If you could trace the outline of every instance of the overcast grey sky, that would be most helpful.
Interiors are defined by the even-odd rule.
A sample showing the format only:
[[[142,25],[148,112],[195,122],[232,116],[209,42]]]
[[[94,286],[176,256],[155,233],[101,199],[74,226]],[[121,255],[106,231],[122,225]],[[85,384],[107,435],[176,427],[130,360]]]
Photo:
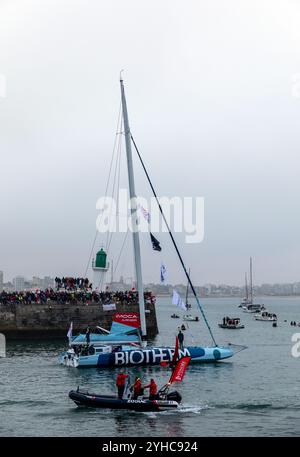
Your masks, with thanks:
[[[131,128],[160,195],[201,196],[205,197],[205,239],[201,244],[185,245],[182,236],[176,236],[195,283],[219,282],[241,284],[249,256],[254,256],[255,282],[300,281],[299,150],[300,91],[296,83],[300,78],[300,5],[298,1],[279,0],[205,0],[172,1],[110,0],[0,0],[0,73],[6,80],[6,97],[0,97],[0,143],[1,165],[0,196],[1,207],[0,266],[7,280],[16,275],[80,275],[84,272],[95,231],[96,201],[104,192],[113,145],[120,100],[118,73],[123,67]],[[144,280],[158,282],[161,256],[150,248],[148,237],[142,236]],[[161,235],[164,261],[168,270],[168,282],[183,282],[183,276],[165,235]],[[132,276],[132,263],[128,245],[117,275]],[[137,166],[136,179],[137,194],[146,190],[144,177]],[[117,257],[117,249],[110,254]]]

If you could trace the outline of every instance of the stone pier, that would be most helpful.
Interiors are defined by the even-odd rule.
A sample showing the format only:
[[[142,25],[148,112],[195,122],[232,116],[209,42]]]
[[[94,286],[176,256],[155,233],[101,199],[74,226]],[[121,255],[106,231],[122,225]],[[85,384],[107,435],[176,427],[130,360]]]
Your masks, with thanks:
[[[20,304],[0,304],[0,332],[6,336],[7,340],[14,339],[35,339],[66,338],[67,332],[71,322],[73,322],[73,334],[84,332],[89,325],[92,329],[98,325],[110,331],[113,315],[117,312],[139,312],[138,304],[126,304],[118,303],[116,311],[103,311],[102,304],[85,304],[79,303],[61,304],[53,301],[49,301],[45,304],[39,304],[35,303],[30,305]],[[145,305],[146,313],[147,337],[154,338],[158,333],[155,305],[150,303]]]

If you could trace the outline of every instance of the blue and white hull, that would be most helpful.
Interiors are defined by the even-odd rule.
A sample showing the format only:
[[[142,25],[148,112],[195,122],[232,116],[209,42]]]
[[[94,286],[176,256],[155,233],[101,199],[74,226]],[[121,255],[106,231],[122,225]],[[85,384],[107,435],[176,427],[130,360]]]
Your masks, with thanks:
[[[165,362],[169,362],[173,359],[174,349],[169,347],[148,347],[144,348],[124,348],[120,350],[111,352],[102,352],[89,355],[75,355],[69,358],[66,353],[61,355],[61,363],[68,366],[79,367],[108,367],[131,366],[136,366],[159,365]],[[186,356],[191,356],[190,363],[204,363],[215,362],[229,358],[234,355],[234,351],[229,347],[209,347],[189,346],[179,351],[179,358]]]

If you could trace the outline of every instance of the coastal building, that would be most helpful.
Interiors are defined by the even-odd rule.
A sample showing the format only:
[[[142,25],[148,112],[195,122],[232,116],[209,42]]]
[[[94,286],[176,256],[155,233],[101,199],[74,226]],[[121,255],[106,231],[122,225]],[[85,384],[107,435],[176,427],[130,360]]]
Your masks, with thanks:
[[[9,282],[3,283],[3,290],[6,292],[10,292],[14,291],[14,287],[12,282],[11,281],[7,281]]]
[[[44,290],[48,288],[53,288],[54,286],[54,278],[48,277],[50,276],[45,276],[44,278],[36,277],[38,276],[33,276],[31,281],[26,282],[25,284],[25,288],[28,289],[39,289]]]
[[[25,289],[25,278],[22,276],[16,276],[13,280],[14,290],[17,291],[21,291]]]
[[[48,276],[45,276],[42,281],[42,288],[43,290],[47,289],[55,287],[54,286],[54,279]]]
[[[299,283],[294,283],[293,286],[293,295],[300,295],[300,283],[298,282]]]
[[[29,282],[32,284],[30,284],[32,288],[41,289],[43,288],[43,284],[42,279],[36,276],[33,276],[31,281]]]
[[[120,281],[112,281],[109,283],[107,283],[108,290],[112,292],[120,291],[123,292],[126,290],[131,289],[131,285],[124,282],[124,279],[122,275],[119,280]]]

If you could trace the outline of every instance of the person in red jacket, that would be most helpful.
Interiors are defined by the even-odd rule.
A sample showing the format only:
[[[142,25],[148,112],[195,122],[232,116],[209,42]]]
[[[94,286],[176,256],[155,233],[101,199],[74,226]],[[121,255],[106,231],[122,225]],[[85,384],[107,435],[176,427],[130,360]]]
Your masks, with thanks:
[[[154,379],[152,378],[149,385],[144,386],[144,388],[149,388],[149,400],[152,400],[157,399],[157,384],[156,384]]]
[[[139,395],[141,395],[143,394],[143,390],[141,380],[139,377],[136,377],[135,381],[133,385],[130,390],[133,390],[133,399],[137,399]]]
[[[125,390],[126,380],[128,377],[129,376],[122,371],[120,371],[118,375],[116,380],[116,384],[118,391],[118,398],[121,399],[123,398],[124,390]]]

